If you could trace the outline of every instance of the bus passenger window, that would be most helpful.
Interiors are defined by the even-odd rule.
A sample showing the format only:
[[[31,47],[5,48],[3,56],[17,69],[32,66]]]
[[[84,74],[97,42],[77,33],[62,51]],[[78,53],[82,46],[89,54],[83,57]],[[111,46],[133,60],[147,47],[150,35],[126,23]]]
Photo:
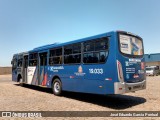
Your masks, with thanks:
[[[94,51],[94,42],[90,41],[92,42],[85,42],[84,45],[84,52],[93,51]]]
[[[63,57],[59,56],[61,57],[53,57],[53,63],[56,64],[62,64],[62,59],[61,58]]]
[[[68,45],[64,47],[64,62],[65,64],[69,64],[80,63],[81,61],[81,43],[78,43],[74,44]]]
[[[65,46],[64,49],[64,55],[67,55],[72,54],[73,46],[71,45],[67,46]]]
[[[37,64],[38,54],[36,53],[31,53],[29,56],[29,66],[37,66]]]
[[[108,49],[108,45],[107,40],[104,39],[106,38],[102,38],[98,40],[95,42],[95,50],[97,51],[101,50],[105,50]]]
[[[61,56],[62,54],[62,48],[54,50],[56,51],[56,56]]]
[[[108,56],[108,52],[100,52],[100,62],[105,62],[105,58]]]
[[[81,53],[81,44],[80,43],[78,44],[74,44],[73,47],[73,54],[77,53]]]
[[[88,41],[84,43],[84,48],[83,52],[84,50],[83,61],[85,63],[104,63],[108,55],[108,38],[104,37],[102,38],[101,38],[94,40]]]
[[[94,63],[98,63],[99,61],[99,53],[94,53],[93,56],[93,61],[92,62]]]
[[[93,53],[86,53],[88,54],[84,54],[84,63],[93,63]]]
[[[50,50],[50,54],[49,57],[50,55],[49,61],[49,65],[60,64],[62,64],[62,48],[57,48]]]
[[[49,65],[53,65],[53,58],[49,58]]]
[[[73,55],[73,62],[76,63],[80,63],[81,61],[81,54],[77,54],[79,55]]]

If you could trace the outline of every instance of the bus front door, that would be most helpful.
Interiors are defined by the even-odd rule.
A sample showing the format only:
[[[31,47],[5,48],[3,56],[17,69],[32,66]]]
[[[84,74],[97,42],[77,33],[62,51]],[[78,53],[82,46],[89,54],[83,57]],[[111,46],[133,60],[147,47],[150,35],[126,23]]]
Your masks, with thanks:
[[[23,67],[23,82],[26,83],[27,83],[27,75],[28,61],[28,55],[25,55],[23,59],[24,60]]]
[[[46,86],[47,78],[47,74],[45,68],[46,70],[47,60],[47,52],[42,52],[44,53],[39,53],[39,59],[38,72],[38,85]]]

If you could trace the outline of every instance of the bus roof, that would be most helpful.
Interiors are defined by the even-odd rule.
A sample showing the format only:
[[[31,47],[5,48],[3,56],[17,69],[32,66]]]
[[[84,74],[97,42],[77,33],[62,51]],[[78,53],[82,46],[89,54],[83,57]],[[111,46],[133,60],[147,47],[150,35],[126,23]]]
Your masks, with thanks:
[[[98,38],[102,37],[109,36],[115,32],[117,31],[112,31],[110,32],[105,33],[92,36],[88,37],[75,40],[69,41],[70,42],[60,43],[56,43],[42,46],[35,48],[34,49],[29,51],[30,52],[36,52],[49,49],[58,47],[71,44],[77,43],[89,40]]]
[[[17,53],[12,56],[20,55],[24,55],[29,53],[27,52],[20,52],[22,53]]]
[[[129,32],[118,30],[116,31],[112,31],[96,35],[88,37],[75,40],[73,40],[68,42],[60,43],[56,43],[55,41],[55,43],[42,46],[38,47],[35,48],[26,52],[18,53],[13,55],[16,55],[25,54],[32,53],[42,51],[48,50],[49,49],[63,46],[67,45],[81,42],[89,40],[98,38],[107,36],[111,36],[109,35],[116,33],[114,32],[119,32],[128,34],[133,35],[139,37],[138,35],[133,34]]]

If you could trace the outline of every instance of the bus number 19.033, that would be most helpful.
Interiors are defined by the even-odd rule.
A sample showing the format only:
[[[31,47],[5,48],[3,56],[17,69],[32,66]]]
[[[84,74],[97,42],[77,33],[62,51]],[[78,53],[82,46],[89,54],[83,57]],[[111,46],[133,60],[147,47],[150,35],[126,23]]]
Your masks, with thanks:
[[[92,74],[103,74],[103,69],[102,68],[100,69],[89,69],[89,73]]]

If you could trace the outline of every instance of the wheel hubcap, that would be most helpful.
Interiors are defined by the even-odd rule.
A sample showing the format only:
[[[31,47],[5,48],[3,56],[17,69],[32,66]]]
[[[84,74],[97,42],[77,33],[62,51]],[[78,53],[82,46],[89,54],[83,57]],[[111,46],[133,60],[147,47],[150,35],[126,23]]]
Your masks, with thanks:
[[[22,77],[20,80],[20,83],[22,83]]]
[[[60,90],[60,84],[57,82],[55,82],[54,86],[54,90],[55,92],[59,92]]]

